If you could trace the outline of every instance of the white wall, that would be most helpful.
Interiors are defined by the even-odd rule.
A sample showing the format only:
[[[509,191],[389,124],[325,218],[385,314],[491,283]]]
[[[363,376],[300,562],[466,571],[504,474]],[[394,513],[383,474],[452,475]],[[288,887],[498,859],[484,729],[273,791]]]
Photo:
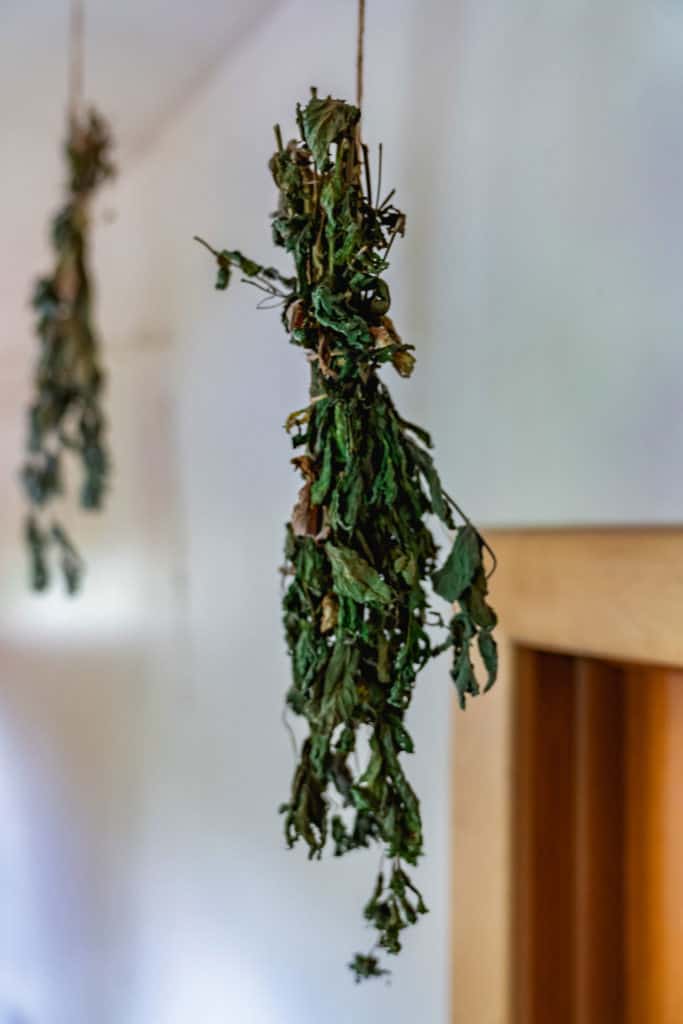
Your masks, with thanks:
[[[683,371],[683,297],[677,277],[683,256],[683,144],[677,127],[683,99],[683,7],[668,0],[577,0],[540,4],[531,1],[468,3],[460,3],[456,63],[446,90],[455,103],[448,118],[449,139],[440,182],[445,203],[438,244],[442,261],[435,283],[444,300],[439,304],[440,329],[429,348],[430,417],[464,503],[483,520],[497,523],[676,522],[682,517],[683,479],[678,470],[683,434],[678,385]]]
[[[275,809],[287,791],[293,761],[279,715],[289,673],[281,638],[278,576],[283,526],[297,490],[282,422],[306,398],[307,374],[299,353],[287,345],[276,313],[256,312],[249,288],[214,293],[210,262],[190,238],[194,233],[271,259],[268,215],[275,198],[266,168],[275,120],[291,131],[294,105],[313,85],[337,95],[352,95],[355,16],[350,0],[290,0],[250,37],[140,161],[126,169],[115,195],[116,223],[97,228],[101,323],[107,335],[117,476],[109,512],[84,537],[92,571],[79,602],[26,597],[16,533],[20,509],[13,482],[3,492],[1,615],[0,878],[8,896],[0,916],[0,1014],[23,1013],[27,1024],[225,1024],[307,1024],[385,1021],[446,1023],[448,996],[448,714],[452,699],[445,663],[424,673],[410,717],[418,749],[409,767],[423,800],[427,853],[419,877],[432,911],[408,939],[391,984],[354,988],[342,965],[364,938],[359,912],[376,864],[364,855],[310,866],[301,851],[285,852]],[[677,520],[683,497],[677,457],[683,445],[677,396],[681,365],[681,146],[677,124],[683,81],[683,14],[674,3],[616,0],[552,4],[427,0],[369,0],[365,137],[385,144],[385,182],[395,184],[409,223],[392,271],[395,320],[420,359],[414,382],[390,382],[407,414],[432,428],[447,486],[475,517],[491,524]],[[19,356],[2,382],[0,471],[10,481],[20,442],[18,420],[28,359]]]
[[[296,493],[290,446],[282,427],[288,412],[306,402],[308,371],[300,353],[288,346],[276,313],[254,311],[258,295],[238,286],[226,296],[214,292],[212,263],[191,240],[193,233],[271,259],[269,217],[275,199],[266,164],[275,144],[271,127],[277,119],[292,133],[295,101],[306,98],[310,84],[343,96],[352,90],[355,19],[346,2],[320,8],[290,3],[229,63],[135,172],[132,192],[145,197],[143,224],[119,224],[101,240],[102,278],[109,264],[118,287],[103,284],[101,318],[115,320],[143,272],[147,299],[135,301],[130,326],[116,330],[122,336],[137,329],[140,315],[153,335],[167,338],[177,354],[177,401],[193,651],[189,701],[177,709],[159,687],[154,713],[164,724],[147,724],[147,756],[155,767],[148,777],[145,850],[139,912],[144,936],[140,1020],[182,1022],[197,1014],[208,1021],[305,1022],[393,1019],[445,1021],[447,1010],[447,712],[451,696],[445,666],[425,680],[412,718],[418,746],[431,754],[411,766],[424,801],[428,851],[421,873],[432,912],[411,938],[391,984],[356,989],[345,966],[351,954],[371,941],[360,916],[377,865],[375,856],[309,865],[303,849],[286,852],[275,808],[288,792],[293,757],[279,717],[289,674],[281,637],[279,565],[282,559],[283,527]],[[385,140],[385,180],[405,195],[429,167],[425,126],[403,133],[406,111],[413,117],[420,97],[408,72],[390,80],[370,52],[367,89],[378,101],[368,109],[366,137]],[[413,198],[414,250],[397,254],[396,314],[409,335],[426,316],[418,251],[432,209],[427,189]],[[422,31],[417,9],[404,4],[370,10],[369,37],[386,27],[385,44],[395,70],[412,68],[412,35]],[[120,247],[136,248],[142,236],[148,265],[121,276]],[[407,412],[418,415],[420,383],[404,396]],[[433,69],[448,67],[448,39],[432,56]]]

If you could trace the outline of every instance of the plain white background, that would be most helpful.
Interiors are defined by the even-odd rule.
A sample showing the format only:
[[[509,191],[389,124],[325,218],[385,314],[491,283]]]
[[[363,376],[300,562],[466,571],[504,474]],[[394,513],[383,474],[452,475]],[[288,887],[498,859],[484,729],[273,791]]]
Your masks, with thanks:
[[[307,374],[299,353],[287,345],[276,313],[258,312],[250,289],[213,292],[213,268],[191,235],[272,259],[268,219],[275,197],[267,170],[274,121],[294,132],[293,107],[313,83],[323,92],[352,97],[355,3],[289,0],[240,21],[237,5],[169,5],[166,22],[155,7],[126,31],[127,6],[92,5],[91,94],[114,110],[123,142],[120,183],[104,197],[95,226],[100,322],[106,346],[116,477],[106,515],[74,522],[91,567],[85,592],[78,602],[27,595],[19,536],[21,505],[15,484],[32,351],[26,288],[47,257],[43,225],[58,197],[61,82],[62,7],[44,2],[9,13],[3,129],[0,427],[0,823],[0,1021],[30,1024],[311,1024],[448,1020],[448,737],[452,695],[445,662],[424,672],[409,719],[418,749],[408,768],[422,797],[428,850],[419,874],[431,912],[408,939],[391,985],[354,988],[343,964],[365,938],[360,913],[376,863],[364,856],[309,866],[302,851],[285,852],[275,808],[286,794],[293,760],[279,715],[289,673],[281,638],[278,573],[283,529],[297,489],[283,419],[305,401]],[[418,367],[412,382],[389,381],[403,410],[432,430],[447,487],[480,523],[505,525],[677,521],[683,504],[679,383],[683,366],[681,324],[683,13],[674,2],[565,0],[561,3],[368,0],[365,138],[385,145],[385,178],[409,216],[407,238],[396,247],[391,278],[396,326],[417,347]],[[193,72],[199,37],[204,39],[202,74]]]

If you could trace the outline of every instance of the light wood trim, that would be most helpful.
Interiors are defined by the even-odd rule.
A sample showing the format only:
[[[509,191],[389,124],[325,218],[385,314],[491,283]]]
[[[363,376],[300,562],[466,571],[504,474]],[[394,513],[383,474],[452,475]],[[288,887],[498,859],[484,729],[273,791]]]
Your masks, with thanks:
[[[511,959],[514,937],[512,930],[512,779],[515,695],[514,658],[519,646],[666,666],[683,666],[683,529],[653,529],[492,531],[486,534],[499,559],[499,567],[491,582],[492,601],[500,617],[501,670],[498,685],[490,694],[470,702],[464,714],[454,707],[452,850],[452,1021],[456,1024],[514,1024]]]
[[[683,530],[620,529],[616,530],[503,531],[487,535],[500,562],[491,582],[493,601],[508,639],[535,648],[557,649],[569,653],[663,665],[683,665]]]
[[[510,739],[509,721],[512,711],[512,688],[498,685],[482,700],[469,701],[466,712],[458,712],[456,718],[456,741],[452,748],[453,805],[451,847],[454,855],[451,876],[452,936],[451,974],[453,1021],[461,1024],[507,1024],[510,1001],[509,950],[510,859],[511,855],[509,751]],[[512,676],[512,647],[502,638],[499,648],[501,678]]]

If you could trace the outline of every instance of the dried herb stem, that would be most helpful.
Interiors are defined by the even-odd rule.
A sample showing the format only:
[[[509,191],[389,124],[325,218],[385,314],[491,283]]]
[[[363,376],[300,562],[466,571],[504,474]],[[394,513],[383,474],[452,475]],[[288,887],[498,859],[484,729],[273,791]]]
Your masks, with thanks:
[[[311,366],[310,403],[290,415],[286,424],[295,453],[293,463],[303,480],[286,530],[283,617],[292,670],[287,706],[307,722],[308,732],[299,752],[289,798],[282,808],[288,845],[303,841],[312,859],[331,846],[335,857],[378,845],[384,856],[363,919],[375,929],[376,941],[369,953],[356,955],[350,965],[357,980],[386,974],[376,952],[399,953],[404,932],[428,910],[407,872],[424,851],[419,801],[405,774],[404,756],[414,750],[406,719],[417,677],[431,658],[448,649],[453,655],[451,674],[460,704],[481,691],[472,659],[477,650],[485,670],[484,690],[493,685],[497,673],[496,616],[488,604],[483,538],[444,490],[432,458],[429,434],[400,417],[380,373],[387,363],[406,378],[414,368],[413,347],[401,339],[389,315],[392,295],[384,276],[393,242],[405,229],[405,215],[392,204],[393,189],[379,205],[381,177],[374,206],[366,149],[357,147],[358,107],[313,93],[308,105],[296,111],[302,138],[278,145],[270,166],[280,196],[272,224],[274,241],[293,258],[295,275],[288,279],[233,251],[208,248],[218,263],[217,288],[227,288],[232,266],[239,265],[251,280],[276,280],[283,297],[282,321],[292,344],[302,349]],[[431,514],[456,535],[451,550],[440,567],[437,546],[428,524]],[[457,609],[446,627],[432,604],[432,591]],[[440,644],[433,641],[433,627],[446,629]]]

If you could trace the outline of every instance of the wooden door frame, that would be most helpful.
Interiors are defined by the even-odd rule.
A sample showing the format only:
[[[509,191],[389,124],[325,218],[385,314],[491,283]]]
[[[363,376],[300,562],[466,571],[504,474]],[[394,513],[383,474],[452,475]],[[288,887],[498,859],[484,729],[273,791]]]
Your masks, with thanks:
[[[516,849],[514,813],[517,761],[514,744],[519,711],[518,674],[515,669],[518,652],[523,648],[603,659],[683,667],[683,528],[619,528],[503,531],[486,532],[500,563],[491,583],[492,602],[499,615],[500,676],[496,688],[484,697],[469,701],[466,712],[453,711],[451,948],[452,1022],[458,1024],[515,1024],[514,1007],[513,948],[524,936],[514,935],[513,882]]]

